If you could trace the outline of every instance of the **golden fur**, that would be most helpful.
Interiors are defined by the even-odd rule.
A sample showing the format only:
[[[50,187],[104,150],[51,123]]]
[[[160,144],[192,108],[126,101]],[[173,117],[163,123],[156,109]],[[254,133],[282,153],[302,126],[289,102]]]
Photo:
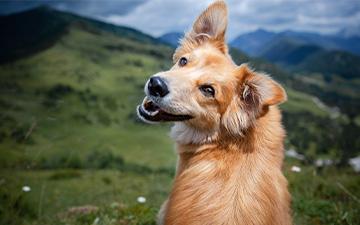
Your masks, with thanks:
[[[290,197],[287,187],[287,182],[281,171],[283,156],[283,143],[285,132],[281,124],[281,115],[277,105],[286,101],[286,94],[283,88],[267,75],[255,72],[246,65],[236,66],[229,55],[225,40],[225,34],[227,23],[227,10],[224,1],[216,1],[205,10],[195,22],[192,29],[185,36],[173,57],[176,63],[181,57],[187,57],[189,63],[182,68],[177,63],[169,70],[155,75],[166,79],[171,94],[157,104],[163,109],[174,114],[192,114],[193,119],[175,123],[170,135],[176,142],[176,148],[179,157],[175,179],[170,195],[161,208],[158,220],[158,224],[175,225],[291,225],[290,208]],[[213,98],[204,97],[199,90],[201,84],[211,84],[217,92]]]

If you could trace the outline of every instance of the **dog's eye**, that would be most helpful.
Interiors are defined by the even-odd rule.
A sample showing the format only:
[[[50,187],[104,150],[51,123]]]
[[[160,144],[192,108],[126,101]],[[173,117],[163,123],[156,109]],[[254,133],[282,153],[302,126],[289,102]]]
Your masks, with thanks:
[[[186,65],[188,61],[187,58],[183,57],[181,57],[179,61],[179,65],[182,67]]]
[[[199,86],[201,87],[199,88],[203,95],[207,97],[214,97],[215,95],[215,91],[213,87],[209,85],[201,85],[203,86]]]

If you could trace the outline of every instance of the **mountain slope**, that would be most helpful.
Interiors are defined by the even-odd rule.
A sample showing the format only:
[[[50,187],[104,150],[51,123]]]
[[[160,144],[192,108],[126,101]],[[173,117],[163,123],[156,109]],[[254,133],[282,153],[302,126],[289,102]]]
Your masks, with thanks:
[[[0,195],[3,200],[0,209],[0,224],[22,224],[35,220],[34,224],[58,224],[60,219],[56,215],[66,212],[68,208],[81,204],[94,204],[101,206],[117,201],[131,206],[139,195],[145,195],[150,203],[147,207],[158,207],[165,197],[172,174],[172,169],[176,161],[173,153],[169,150],[171,143],[166,134],[167,126],[145,126],[136,120],[135,106],[143,99],[143,86],[149,75],[169,67],[172,49],[164,45],[154,44],[149,41],[140,41],[143,37],[139,31],[137,41],[125,35],[101,29],[91,23],[83,23],[70,23],[63,34],[50,45],[31,54],[0,65],[0,180],[7,180],[0,188]],[[17,198],[23,185],[31,186],[31,192],[24,198]],[[47,189],[43,193],[44,199],[38,199],[42,185],[46,185]],[[42,214],[35,212],[33,205],[37,205]],[[113,184],[120,188],[115,191]],[[13,198],[18,202],[14,206]]]
[[[82,17],[69,13],[55,10],[48,7],[40,7],[32,10],[6,16],[0,16],[0,26],[2,30],[2,35],[0,35],[0,63],[29,55],[47,48],[56,42],[60,37],[68,32],[67,28],[72,24],[84,25],[84,29],[88,28],[90,32],[97,32],[96,28],[122,37],[126,37],[138,41],[155,44],[159,43],[159,41],[152,37],[134,29],[126,27],[117,26]]]
[[[360,57],[343,51],[339,51],[333,50],[335,51],[318,51],[315,53],[310,55],[302,61],[297,67],[297,71],[314,72],[321,73],[327,76],[338,75],[346,79],[353,79],[357,78],[360,79]]]
[[[334,75],[337,75],[348,80],[356,78],[360,78],[360,57],[345,51],[335,50],[327,50],[315,45],[310,45],[300,41],[296,41],[289,38],[282,38],[271,42],[263,51],[260,56],[272,62],[280,65],[292,71],[301,72],[320,73],[330,78]]]

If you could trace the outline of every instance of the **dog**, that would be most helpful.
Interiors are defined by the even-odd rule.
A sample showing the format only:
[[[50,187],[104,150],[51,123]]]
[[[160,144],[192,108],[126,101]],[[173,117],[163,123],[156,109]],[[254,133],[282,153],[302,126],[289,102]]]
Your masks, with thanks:
[[[162,206],[158,215],[158,224],[163,225],[286,225],[292,224],[290,205],[290,195],[287,188],[287,181],[282,173],[284,129],[281,123],[281,113],[277,106],[286,101],[287,95],[281,85],[265,74],[256,72],[244,64],[237,66],[232,60],[225,42],[225,35],[227,24],[227,8],[224,1],[215,1],[197,18],[190,31],[185,34],[173,56],[174,66],[169,70],[155,74],[147,82],[144,87],[146,96],[137,109],[138,116],[147,123],[174,122],[170,135],[175,140],[178,160],[173,186],[169,196]]]

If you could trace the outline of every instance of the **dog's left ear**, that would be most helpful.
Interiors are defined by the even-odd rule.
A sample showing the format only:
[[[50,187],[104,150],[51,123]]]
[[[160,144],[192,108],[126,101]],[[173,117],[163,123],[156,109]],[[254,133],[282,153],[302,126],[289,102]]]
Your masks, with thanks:
[[[213,3],[204,11],[202,13],[196,20],[193,25],[192,29],[189,33],[189,35],[192,39],[199,40],[209,39],[215,41],[225,43],[225,36],[227,25],[227,7],[225,2],[217,0]]]
[[[238,71],[242,74],[240,80],[239,88],[242,101],[247,105],[251,104],[254,106],[261,107],[263,108],[268,106],[281,104],[287,100],[287,96],[285,91],[281,85],[274,80],[269,76],[265,74],[255,72],[250,69],[245,65],[239,67]]]
[[[233,99],[223,117],[223,124],[230,133],[236,134],[246,129],[254,123],[256,119],[264,115],[268,112],[270,106],[281,104],[287,100],[287,96],[285,91],[280,84],[275,81],[269,76],[259,73],[253,71],[244,64],[237,69],[236,74],[238,81],[236,89],[237,97]]]

